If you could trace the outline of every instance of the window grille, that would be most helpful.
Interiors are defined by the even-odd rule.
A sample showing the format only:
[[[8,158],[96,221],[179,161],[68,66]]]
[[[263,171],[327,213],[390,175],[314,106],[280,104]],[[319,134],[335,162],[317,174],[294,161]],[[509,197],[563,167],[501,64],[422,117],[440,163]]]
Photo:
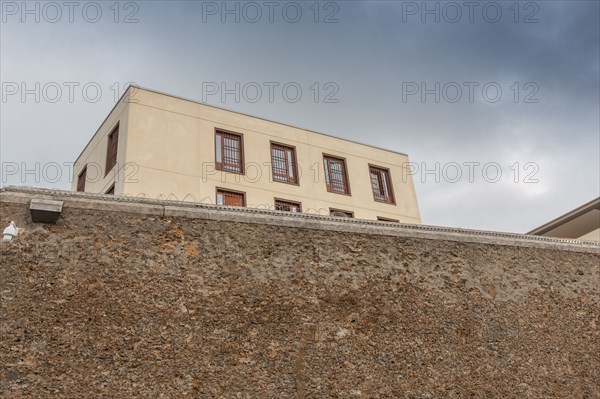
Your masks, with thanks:
[[[297,171],[295,148],[273,143],[271,145],[272,177],[274,181],[293,184],[298,184]]]
[[[327,189],[330,192],[342,194],[350,194],[347,176],[346,164],[344,159],[330,156],[324,156],[324,162],[325,178]]]
[[[297,202],[276,199],[275,202],[275,209],[279,211],[295,212],[300,213],[301,211],[301,204]]]
[[[389,203],[394,203],[394,198],[391,183],[390,174],[388,169],[381,168],[373,166],[370,166],[370,173],[371,183],[373,194],[375,201]]]
[[[220,189],[218,189],[216,195],[216,199],[217,205],[235,206],[244,207],[245,205],[245,193],[238,192]]]
[[[235,173],[243,174],[243,159],[242,136],[237,134],[221,131],[216,131],[215,138],[216,162],[216,169],[218,170]]]

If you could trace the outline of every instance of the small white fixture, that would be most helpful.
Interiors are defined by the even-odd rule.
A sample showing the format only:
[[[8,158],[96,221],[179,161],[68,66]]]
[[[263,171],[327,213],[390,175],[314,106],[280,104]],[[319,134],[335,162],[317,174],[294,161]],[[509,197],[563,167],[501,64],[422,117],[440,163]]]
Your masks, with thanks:
[[[11,243],[14,237],[18,236],[18,230],[19,230],[16,226],[14,221],[11,221],[8,227],[4,229],[3,234],[3,242],[6,243]]]

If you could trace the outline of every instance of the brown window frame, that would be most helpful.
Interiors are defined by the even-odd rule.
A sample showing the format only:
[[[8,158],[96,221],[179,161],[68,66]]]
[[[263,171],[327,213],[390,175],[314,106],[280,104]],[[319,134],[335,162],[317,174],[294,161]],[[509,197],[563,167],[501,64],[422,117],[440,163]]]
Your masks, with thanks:
[[[302,213],[302,207],[301,202],[294,201],[278,198],[274,198],[274,200],[275,210],[278,211],[296,213]],[[295,212],[291,210],[288,211],[283,209],[277,209],[278,205],[282,205],[284,206],[286,205],[297,206],[299,212]]]
[[[299,180],[296,147],[278,142],[270,141],[271,165],[271,170],[272,174],[271,177],[274,182],[289,184],[299,185]],[[276,164],[273,152],[275,148],[281,151],[286,151],[286,155],[282,162],[285,162],[285,168],[286,174],[276,173]],[[288,151],[292,153],[291,168],[289,165],[289,158]],[[294,176],[289,176],[290,168]],[[283,179],[279,179],[280,176]]]
[[[394,205],[396,204],[393,186],[390,169],[383,167],[371,164],[369,164],[369,177],[371,185],[374,200],[377,202],[390,204]],[[375,172],[386,175],[387,187],[384,187],[384,193],[380,194],[376,193],[375,188],[373,182],[373,173]],[[384,182],[378,180],[378,185]],[[389,194],[385,195],[385,190],[387,190]]]
[[[85,192],[85,185],[87,177],[87,164],[86,164],[78,175],[77,188],[77,192]]]
[[[110,187],[105,193],[105,194],[110,195],[115,195],[115,184],[113,183]]]
[[[325,180],[327,191],[332,193],[351,196],[349,177],[346,159],[342,157],[337,156],[323,153],[323,161],[324,165]],[[335,191],[335,187],[339,187],[339,185],[335,185],[331,183],[331,174],[330,164],[327,160],[331,160],[342,161],[343,167],[341,171],[343,179],[344,187],[344,192]]]
[[[216,127],[215,132],[215,169],[221,171],[242,175],[245,173],[244,162],[244,145],[243,134],[222,129]],[[225,141],[225,136],[229,136],[230,140],[234,135],[239,143],[239,164],[235,163],[224,162],[224,158],[226,150]],[[217,137],[220,137],[221,146],[219,150],[217,144],[218,142]],[[235,170],[227,169],[227,167],[232,167],[231,164],[235,168],[239,168],[239,170]],[[220,149],[221,161],[217,160]]]
[[[346,218],[354,218],[354,212],[340,209],[334,208],[329,208],[330,214],[330,216],[337,217],[343,217],[341,216],[333,215],[334,211],[335,212],[343,213],[347,215]]]
[[[400,221],[396,219],[389,218],[377,216],[377,220],[379,221],[388,222],[396,223],[400,223]]]
[[[118,148],[119,130],[119,123],[117,123],[108,136],[107,149],[105,169],[105,177],[112,170],[117,163]]]
[[[237,205],[226,205],[225,203],[221,204],[218,203],[218,196],[220,192],[223,193],[228,193],[241,196],[243,205],[240,207],[246,207],[246,194],[245,192],[229,189],[228,188],[216,187],[215,193],[216,205],[223,206],[239,206]]]

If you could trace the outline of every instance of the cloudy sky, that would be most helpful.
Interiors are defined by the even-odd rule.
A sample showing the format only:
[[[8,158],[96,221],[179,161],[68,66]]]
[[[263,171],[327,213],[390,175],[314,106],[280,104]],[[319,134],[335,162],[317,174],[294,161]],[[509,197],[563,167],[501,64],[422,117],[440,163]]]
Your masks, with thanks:
[[[129,82],[153,89],[298,126],[407,153],[414,164],[414,178],[423,222],[428,224],[523,233],[598,196],[600,189],[600,10],[598,1],[466,2],[339,1],[335,2],[200,2],[2,2],[0,79],[2,83],[1,138],[2,185],[22,185],[70,189],[70,166]]]

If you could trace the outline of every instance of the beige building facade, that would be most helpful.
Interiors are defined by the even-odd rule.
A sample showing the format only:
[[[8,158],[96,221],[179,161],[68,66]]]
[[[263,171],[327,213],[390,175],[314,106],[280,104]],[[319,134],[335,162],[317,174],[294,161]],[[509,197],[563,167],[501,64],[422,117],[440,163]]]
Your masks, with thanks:
[[[130,87],[113,109],[76,160],[72,189],[86,192],[169,199],[225,205],[253,207],[257,208],[420,224],[420,215],[407,155],[255,117],[139,87]]]

